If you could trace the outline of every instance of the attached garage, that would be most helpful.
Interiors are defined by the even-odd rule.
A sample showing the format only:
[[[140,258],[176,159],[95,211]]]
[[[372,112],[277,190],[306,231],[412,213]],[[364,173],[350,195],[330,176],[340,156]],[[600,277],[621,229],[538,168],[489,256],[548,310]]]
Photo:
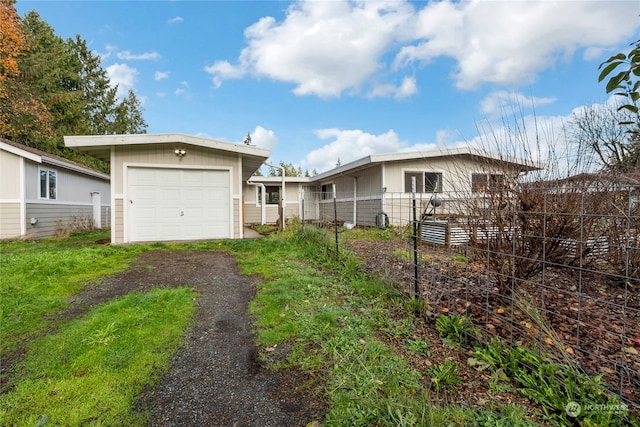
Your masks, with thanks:
[[[65,145],[109,161],[111,165],[112,211],[112,243],[200,240],[243,238],[242,193],[243,182],[255,172],[269,156],[268,150],[240,144],[236,144],[179,134],[145,134],[141,135],[110,135],[65,137]]]

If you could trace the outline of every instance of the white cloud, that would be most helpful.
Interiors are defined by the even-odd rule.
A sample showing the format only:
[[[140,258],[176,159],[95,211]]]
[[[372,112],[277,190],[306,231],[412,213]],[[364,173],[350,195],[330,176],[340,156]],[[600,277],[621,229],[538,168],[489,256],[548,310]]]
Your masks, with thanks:
[[[271,150],[278,144],[278,138],[275,132],[271,130],[263,128],[262,126],[256,126],[255,130],[251,134],[251,143],[257,147],[264,148]]]
[[[383,84],[375,86],[368,94],[368,98],[385,97],[393,97],[396,99],[402,99],[410,97],[418,92],[417,84],[415,78],[411,77],[405,77],[400,85],[396,86],[392,84]]]
[[[168,24],[179,24],[183,22],[184,22],[184,18],[180,17],[181,16],[177,16],[168,20],[167,21]]]
[[[231,65],[228,61],[217,61],[212,65],[204,68],[207,73],[212,74],[213,83],[216,88],[220,87],[223,79],[236,79],[241,78],[245,75],[246,71],[240,66],[235,66]]]
[[[419,13],[415,36],[417,43],[402,48],[396,58],[396,65],[400,66],[415,61],[427,63],[440,56],[453,57],[457,62],[457,68],[454,74],[458,87],[468,89],[485,82],[503,84],[530,83],[536,73],[551,66],[554,62],[568,58],[578,49],[607,46],[618,43],[632,35],[639,25],[637,3],[628,1],[529,1],[497,2],[477,0],[458,2],[446,0],[440,2],[429,2]]]
[[[118,58],[124,60],[152,60],[156,61],[160,59],[161,55],[156,52],[147,52],[139,54],[132,54],[130,50],[127,50],[116,53]]]
[[[335,167],[338,160],[343,165],[366,156],[373,154],[398,152],[407,146],[406,142],[401,140],[397,134],[392,130],[382,134],[376,135],[365,132],[361,130],[344,130],[332,128],[330,129],[322,129],[314,131],[317,137],[324,140],[332,140],[327,144],[309,153],[301,163],[302,167],[310,169],[316,168],[320,172],[328,170]]]
[[[129,90],[133,89],[136,77],[138,73],[137,69],[130,67],[126,64],[115,63],[107,67],[106,71],[112,86],[118,85],[117,95],[120,97],[126,96]]]
[[[154,74],[154,80],[159,81],[168,78],[170,74],[171,73],[167,71],[167,72],[156,71]]]
[[[246,29],[247,47],[240,53],[238,65],[232,65],[226,61],[219,61],[205,70],[213,75],[214,85],[219,86],[224,78],[237,78],[249,73],[295,84],[294,93],[298,95],[315,95],[326,98],[339,96],[347,89],[356,90],[381,67],[380,58],[389,48],[392,43],[406,39],[406,24],[413,14],[413,8],[408,2],[391,0],[370,2],[352,2],[344,0],[328,1],[303,0],[292,4],[287,10],[285,19],[279,23],[272,17],[265,17]]]
[[[546,98],[531,96],[529,97],[521,93],[505,91],[496,91],[491,93],[480,102],[480,111],[484,114],[492,116],[508,114],[515,112],[527,111],[531,109],[554,103],[557,99],[553,98]]]
[[[187,93],[187,89],[189,88],[189,83],[186,81],[181,81],[180,84],[181,87],[180,87],[176,89],[175,88],[174,95],[179,96],[183,95]]]
[[[271,150],[278,144],[279,140],[274,131],[270,130],[258,125],[253,132],[250,133],[252,144],[256,146],[261,148],[265,148]]]
[[[590,60],[601,49],[609,48],[631,37],[640,26],[636,2],[622,0],[600,1],[520,1],[448,0],[411,3],[404,0],[361,1],[353,0],[318,1],[300,0],[289,6],[283,19],[279,21],[272,17],[263,17],[245,30],[246,45],[235,63],[223,59],[204,69],[211,75],[215,87],[219,87],[225,79],[238,79],[249,75],[292,83],[296,95],[313,95],[325,98],[337,97],[345,93],[363,93],[370,97],[406,97],[418,92],[418,81],[407,77],[399,87],[380,79],[413,63],[424,66],[441,57],[453,58],[456,64],[451,76],[459,88],[472,89],[484,83],[503,85],[530,84],[539,72],[552,66],[558,61],[568,60],[579,50],[584,49],[583,59]],[[388,55],[395,57],[392,65],[385,63]]]
[[[117,46],[109,44],[108,44],[104,47],[106,48],[106,52],[102,53],[95,51],[94,52],[95,54],[99,56],[101,61],[104,61],[108,59],[113,53],[117,51]]]

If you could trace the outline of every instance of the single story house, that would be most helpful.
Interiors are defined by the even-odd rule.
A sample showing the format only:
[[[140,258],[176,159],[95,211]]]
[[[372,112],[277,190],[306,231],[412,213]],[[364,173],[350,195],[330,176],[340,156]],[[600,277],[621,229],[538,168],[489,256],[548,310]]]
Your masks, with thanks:
[[[107,175],[71,161],[0,137],[0,239],[33,237],[37,238],[50,236],[78,228],[107,226],[110,213],[110,179]]]
[[[236,144],[176,133],[160,134],[65,136],[65,145],[111,163],[111,242],[115,244],[134,242],[242,238],[244,231],[242,196],[245,183],[269,157],[268,150],[242,144]]]
[[[314,221],[332,220],[336,211],[339,220],[363,226],[405,225],[412,220],[411,197],[417,197],[421,214],[427,212],[437,197],[439,213],[449,215],[460,212],[460,200],[471,197],[482,198],[484,190],[539,167],[529,162],[505,157],[476,149],[468,148],[374,155],[368,156],[312,177],[270,177],[254,175],[271,154],[268,150],[248,145],[223,142],[207,138],[172,133],[162,134],[76,136],[64,137],[66,145],[111,163],[111,239],[114,244],[150,241],[169,241],[228,238],[243,238],[245,224],[278,223],[283,207],[287,219],[294,217]]]
[[[305,220],[315,221],[332,220],[337,212],[337,218],[341,221],[363,226],[405,225],[412,220],[412,197],[416,197],[418,214],[434,214],[433,205],[437,203],[439,216],[454,216],[463,214],[469,198],[482,198],[485,190],[493,186],[499,186],[508,180],[515,180],[523,173],[540,169],[539,165],[519,159],[509,158],[474,148],[457,148],[433,151],[370,155],[312,177],[285,177],[286,195],[285,200],[286,218],[297,216]],[[273,224],[278,217],[277,205],[282,184],[281,177],[253,177],[246,183],[244,192],[246,223],[259,223],[259,219]],[[266,214],[258,215],[265,205],[260,198],[261,190],[260,184],[265,186],[266,200]]]

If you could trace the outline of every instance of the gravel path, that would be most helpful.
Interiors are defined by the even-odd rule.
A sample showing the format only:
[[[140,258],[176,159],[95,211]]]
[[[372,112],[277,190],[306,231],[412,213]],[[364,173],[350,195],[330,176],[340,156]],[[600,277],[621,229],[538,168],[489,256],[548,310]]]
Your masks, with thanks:
[[[323,403],[315,400],[309,390],[304,390],[305,377],[299,371],[283,370],[275,372],[263,368],[257,359],[258,353],[251,330],[251,320],[247,313],[247,307],[255,292],[255,278],[240,275],[233,256],[220,252],[177,251],[157,250],[144,253],[130,269],[111,278],[93,288],[86,294],[81,296],[75,306],[82,311],[86,307],[121,294],[156,287],[191,286],[201,294],[197,299],[197,312],[195,322],[185,338],[185,343],[174,357],[169,371],[154,387],[145,391],[138,399],[135,409],[151,413],[150,426],[303,426],[322,417]]]

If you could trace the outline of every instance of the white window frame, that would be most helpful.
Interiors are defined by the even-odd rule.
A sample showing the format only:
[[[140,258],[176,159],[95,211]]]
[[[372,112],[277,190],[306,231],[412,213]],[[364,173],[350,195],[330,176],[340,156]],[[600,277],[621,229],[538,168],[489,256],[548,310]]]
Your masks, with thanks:
[[[320,200],[332,200],[334,197],[334,185],[333,181],[329,182],[323,183],[320,186]]]
[[[411,193],[412,188],[407,188],[407,174],[420,177],[416,181],[416,193],[443,193],[443,185],[442,181],[443,177],[443,172],[427,171],[409,170],[405,170],[403,173],[403,182],[405,193]],[[436,187],[434,191],[426,191],[426,178],[427,174],[433,174],[438,176],[438,182]]]
[[[39,167],[38,172],[38,191],[39,199],[48,200],[57,200],[58,188],[58,177],[57,170],[46,168]],[[43,171],[45,174],[45,197],[42,193],[43,189],[42,175]],[[52,189],[51,182],[51,176],[53,176],[54,180],[53,188]],[[53,189],[53,198],[51,191]]]
[[[277,185],[268,185],[264,184],[265,192],[265,205],[268,206],[274,206],[279,205],[281,198],[281,186]],[[269,198],[267,195],[269,193],[268,189],[271,188],[277,188],[278,190],[278,196],[277,200],[279,200],[275,203],[270,203],[268,202]],[[256,192],[257,206],[261,206],[262,205],[261,200],[261,192],[263,187],[261,186],[257,186],[256,188]]]
[[[492,190],[500,189],[504,186],[505,178],[505,174],[501,173],[493,173],[477,172],[471,174],[471,187],[472,193],[480,193],[485,192],[488,190]],[[495,188],[493,184],[499,181],[502,181],[500,188]],[[474,178],[483,176],[484,178],[481,183],[479,180],[475,180]],[[475,185],[480,184],[482,185]]]

